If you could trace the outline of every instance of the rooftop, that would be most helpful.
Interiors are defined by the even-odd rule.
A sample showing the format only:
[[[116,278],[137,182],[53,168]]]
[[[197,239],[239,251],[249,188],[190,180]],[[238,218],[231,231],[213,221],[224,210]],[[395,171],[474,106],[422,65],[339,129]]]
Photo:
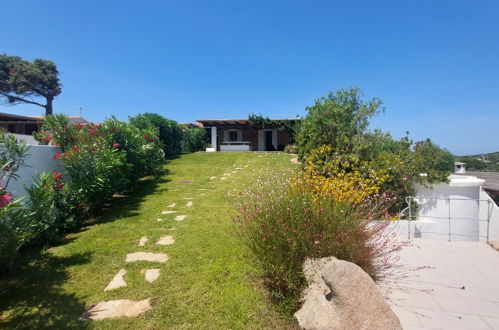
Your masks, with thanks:
[[[247,119],[200,119],[196,121],[204,125],[249,125],[253,122]],[[298,121],[301,119],[297,118],[293,118],[295,119],[269,119],[272,121]]]
[[[3,122],[24,122],[28,121],[30,122],[37,123],[41,121],[41,119],[35,117],[29,116],[25,116],[13,114],[4,113],[0,113],[0,121]]]
[[[483,188],[496,191],[499,191],[499,172],[489,172],[471,171],[467,171],[463,176],[474,176],[480,179],[485,180],[484,184],[482,186]],[[460,174],[452,174],[458,176],[462,176]]]

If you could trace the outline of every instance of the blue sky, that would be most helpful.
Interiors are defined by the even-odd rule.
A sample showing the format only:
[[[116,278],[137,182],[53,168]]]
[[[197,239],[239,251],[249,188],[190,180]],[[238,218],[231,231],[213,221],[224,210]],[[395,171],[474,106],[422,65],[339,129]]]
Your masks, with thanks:
[[[53,60],[58,66],[64,86],[54,105],[56,112],[77,115],[81,106],[85,119],[98,122],[113,114],[122,119],[141,112],[156,112],[180,122],[190,122],[203,118],[246,118],[251,111],[275,118],[293,117],[305,114],[305,107],[312,104],[315,98],[342,87],[359,86],[367,97],[380,97],[387,110],[373,121],[372,126],[388,130],[396,137],[403,136],[407,130],[415,141],[427,137],[456,154],[466,154],[499,151],[499,0],[464,1],[380,1],[236,1],[147,1],[62,1],[16,0],[2,3],[2,32],[0,36],[0,51],[32,60],[37,57]],[[0,113],[41,114],[42,108],[30,106],[0,106]]]

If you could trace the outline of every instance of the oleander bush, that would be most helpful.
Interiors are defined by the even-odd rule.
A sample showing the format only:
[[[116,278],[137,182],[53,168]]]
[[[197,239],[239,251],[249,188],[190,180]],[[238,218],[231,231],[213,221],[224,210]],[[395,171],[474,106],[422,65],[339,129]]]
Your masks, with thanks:
[[[90,211],[108,202],[116,194],[131,188],[136,181],[145,176],[156,175],[160,173],[164,162],[164,154],[158,138],[158,130],[152,126],[142,128],[120,121],[113,117],[100,124],[81,124],[69,125],[66,118],[61,115],[47,116],[43,131],[40,135],[42,140],[49,140],[53,143],[61,146],[62,152],[56,154],[55,158],[61,160],[69,181],[67,187],[69,198],[83,210]]]
[[[0,179],[5,182],[0,189],[0,252],[0,270],[10,270],[13,262],[22,248],[29,245],[43,247],[58,241],[65,233],[81,226],[88,217],[110,202],[115,194],[130,191],[140,178],[161,174],[164,163],[164,153],[158,137],[158,129],[152,126],[142,128],[111,118],[100,124],[69,124],[67,117],[60,115],[46,116],[43,130],[35,136],[41,143],[59,146],[62,150],[54,155],[54,161],[60,161],[64,168],[64,174],[57,172],[40,174],[31,187],[26,187],[27,195],[22,201],[13,199],[6,189],[8,182],[16,177],[15,172],[22,166],[27,150],[25,145],[11,137],[0,136],[0,159],[3,165]]]
[[[32,219],[26,209],[22,207],[21,200],[17,199],[9,192],[8,187],[10,182],[18,177],[17,172],[24,164],[25,158],[29,151],[29,147],[25,142],[16,140],[13,136],[8,136],[2,131],[0,131],[0,163],[1,167],[0,174],[0,272],[11,269],[14,260],[19,250],[29,241],[35,236],[34,230],[31,221]]]
[[[162,147],[166,157],[172,157],[181,153],[182,151],[183,131],[184,127],[173,120],[168,119],[158,114],[152,113],[144,113],[130,118],[130,123],[135,126],[141,129],[147,129],[153,127],[158,130],[158,137],[162,144]]]

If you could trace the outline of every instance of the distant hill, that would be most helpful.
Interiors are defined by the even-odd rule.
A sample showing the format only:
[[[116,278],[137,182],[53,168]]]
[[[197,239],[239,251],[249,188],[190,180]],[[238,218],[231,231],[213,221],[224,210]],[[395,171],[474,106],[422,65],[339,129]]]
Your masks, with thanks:
[[[494,152],[492,153],[488,153],[475,155],[463,156],[456,156],[456,161],[460,161],[466,163],[466,169],[472,171],[495,171],[499,172],[499,152]]]

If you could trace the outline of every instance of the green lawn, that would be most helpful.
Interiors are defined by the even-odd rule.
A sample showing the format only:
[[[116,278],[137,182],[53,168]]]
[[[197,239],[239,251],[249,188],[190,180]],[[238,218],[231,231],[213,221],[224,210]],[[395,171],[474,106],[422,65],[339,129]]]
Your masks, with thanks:
[[[185,155],[167,163],[168,174],[158,180],[143,182],[134,194],[121,199],[109,210],[103,211],[96,224],[76,234],[68,235],[64,243],[45,252],[7,278],[0,279],[0,323],[0,327],[34,329],[51,328],[146,329],[181,329],[185,328],[226,329],[295,328],[293,321],[285,318],[273,309],[259,281],[260,271],[250,252],[235,235],[231,219],[234,211],[230,196],[232,189],[241,190],[247,183],[254,182],[260,169],[270,167],[286,171],[292,168],[291,155],[279,153],[197,153]],[[88,308],[101,301],[119,299],[140,299],[151,298],[152,309],[134,318],[122,318],[99,321],[82,321],[77,318]],[[170,258],[165,264],[141,262],[125,264],[125,254],[138,251],[165,252]],[[106,292],[102,291],[121,267],[127,270],[125,278],[129,286]],[[143,268],[161,268],[161,275],[155,283],[146,283],[140,272]],[[175,214],[160,215],[170,203],[177,203],[176,211],[189,216],[182,222],[173,221]],[[153,243],[164,234],[174,235],[175,243],[169,246],[160,246]],[[145,247],[137,247],[138,241],[143,236],[148,236],[149,240]],[[192,198],[193,207],[185,207],[188,197]],[[219,179],[224,173],[232,173],[226,180]],[[192,180],[192,183],[181,183],[182,180]],[[243,168],[232,175],[236,168]],[[156,218],[164,218],[160,223]]]

